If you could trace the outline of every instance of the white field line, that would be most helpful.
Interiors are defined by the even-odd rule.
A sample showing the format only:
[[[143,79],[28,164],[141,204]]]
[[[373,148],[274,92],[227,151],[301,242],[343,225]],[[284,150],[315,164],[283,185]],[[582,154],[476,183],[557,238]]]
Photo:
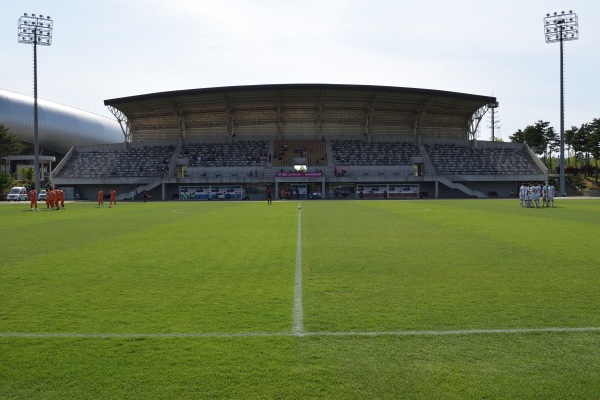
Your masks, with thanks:
[[[294,287],[294,300],[293,317],[292,334],[297,335],[303,335],[303,310],[302,287],[302,244],[301,237],[302,233],[301,224],[301,206],[299,203],[298,212],[298,224],[297,237],[296,260]]]
[[[64,338],[68,339],[77,338],[102,339],[109,338],[225,338],[250,337],[283,337],[300,336],[307,337],[311,336],[318,337],[374,337],[389,336],[393,337],[410,336],[452,336],[514,334],[564,333],[600,332],[600,327],[548,327],[545,328],[486,329],[455,330],[441,331],[430,330],[416,331],[370,331],[361,332],[357,331],[339,332],[251,332],[209,333],[196,332],[166,333],[88,333],[66,332],[0,332],[0,338]]]

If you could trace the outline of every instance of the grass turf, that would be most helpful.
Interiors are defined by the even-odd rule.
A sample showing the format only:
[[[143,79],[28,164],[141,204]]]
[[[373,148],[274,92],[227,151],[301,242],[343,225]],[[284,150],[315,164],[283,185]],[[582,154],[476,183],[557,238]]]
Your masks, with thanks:
[[[597,398],[600,388],[596,375],[600,362],[600,331],[469,333],[449,335],[409,335],[401,332],[494,329],[600,327],[600,269],[596,254],[600,209],[598,200],[558,200],[556,209],[520,209],[515,201],[304,201],[302,211],[303,306],[305,336],[291,336],[298,212],[296,202],[256,203],[120,203],[116,209],[96,208],[93,203],[68,204],[66,211],[28,212],[26,205],[0,205],[0,216],[5,233],[0,253],[0,398],[401,398]]]

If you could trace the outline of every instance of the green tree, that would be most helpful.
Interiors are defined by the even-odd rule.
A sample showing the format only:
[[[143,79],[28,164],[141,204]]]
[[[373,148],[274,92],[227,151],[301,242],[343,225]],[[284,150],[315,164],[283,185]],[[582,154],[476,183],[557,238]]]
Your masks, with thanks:
[[[588,172],[588,168],[590,164],[590,158],[591,148],[589,142],[589,138],[592,133],[593,129],[592,125],[590,123],[582,124],[578,131],[577,135],[577,139],[578,147],[580,151],[583,155],[585,160],[584,172],[584,176],[587,177]]]
[[[24,147],[19,138],[9,132],[9,130],[4,124],[0,124],[0,164],[4,165],[8,163],[8,157],[11,155],[17,155],[22,152]]]
[[[512,142],[519,143],[523,143],[525,142],[524,133],[520,128],[519,130],[509,137],[509,138],[511,141]]]
[[[578,129],[576,126],[572,126],[572,127],[564,132],[565,134],[565,143],[568,147],[568,165],[570,168],[571,164],[571,154],[572,149],[574,152],[574,146],[576,139]]]
[[[14,182],[12,178],[9,173],[1,172],[0,173],[0,193],[2,193],[13,186]]]
[[[546,155],[547,151],[548,139],[549,131],[554,131],[549,122],[547,122],[540,120],[533,125],[529,125],[523,130],[519,130],[509,137],[512,142],[523,143],[527,143],[530,148],[538,155]]]
[[[552,154],[560,149],[560,138],[552,126],[547,128],[544,134],[547,145],[547,165],[550,171],[552,170]]]
[[[26,182],[26,186],[32,186],[34,182],[35,172],[35,171],[34,167],[24,167],[19,169],[19,175],[23,177],[24,178]]]
[[[595,161],[595,181],[598,185],[598,161],[600,157],[600,119],[594,118],[592,122],[589,124],[591,128],[587,140],[588,148]]]
[[[588,124],[582,124],[580,128],[573,127],[569,131],[565,132],[565,140],[570,146],[574,152],[575,166],[579,168],[579,160],[584,157],[586,150],[587,146],[586,141],[587,134],[589,129]]]

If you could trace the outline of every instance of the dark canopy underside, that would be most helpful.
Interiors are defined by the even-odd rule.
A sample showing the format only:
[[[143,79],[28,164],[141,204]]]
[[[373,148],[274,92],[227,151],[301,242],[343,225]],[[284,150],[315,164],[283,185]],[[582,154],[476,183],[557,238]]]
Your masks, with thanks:
[[[368,135],[377,136],[390,135],[409,138],[420,136],[459,139],[472,139],[481,118],[489,106],[497,101],[493,97],[434,90],[380,86],[320,84],[282,84],[272,85],[240,86],[173,91],[106,100],[103,102],[122,123],[133,141],[180,138],[190,139],[211,136],[236,136],[239,140],[245,136],[267,136],[282,137],[303,136],[320,138],[326,136],[330,138]]]

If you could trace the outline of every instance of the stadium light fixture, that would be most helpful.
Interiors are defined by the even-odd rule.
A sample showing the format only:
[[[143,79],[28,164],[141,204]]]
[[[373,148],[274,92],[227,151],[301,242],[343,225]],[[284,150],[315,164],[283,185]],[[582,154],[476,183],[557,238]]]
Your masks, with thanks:
[[[37,45],[50,46],[52,42],[52,37],[53,23],[52,19],[48,16],[39,15],[39,17],[34,14],[29,15],[25,13],[18,19],[18,43],[33,44],[34,62],[34,152],[35,188],[40,193],[39,170],[39,145],[38,122],[38,109],[37,86]]]
[[[548,13],[544,19],[544,31],[546,43],[560,43],[560,160],[559,164],[560,172],[560,196],[566,196],[565,185],[564,132],[564,63],[563,42],[566,41],[578,40],[579,36],[578,18],[576,14],[569,10],[568,14],[563,11],[559,14],[555,11],[552,16]]]

